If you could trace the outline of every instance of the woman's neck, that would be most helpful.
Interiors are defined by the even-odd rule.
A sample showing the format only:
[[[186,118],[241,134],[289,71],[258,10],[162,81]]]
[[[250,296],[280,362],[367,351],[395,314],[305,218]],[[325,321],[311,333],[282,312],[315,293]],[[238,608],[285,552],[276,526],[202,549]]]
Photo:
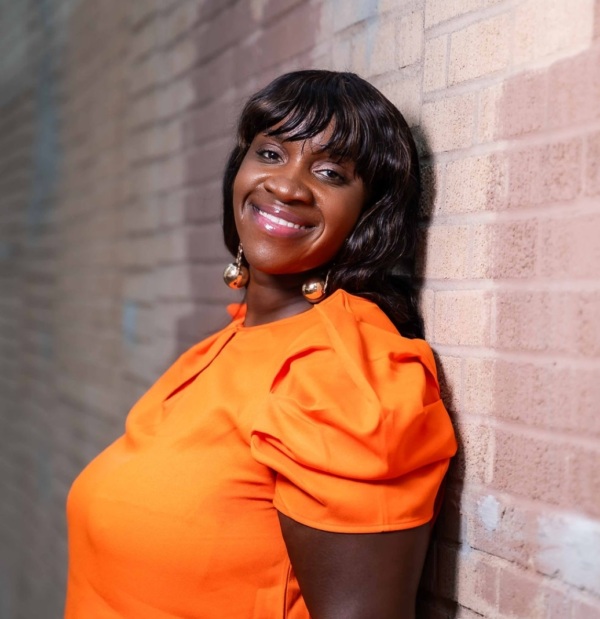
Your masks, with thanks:
[[[280,275],[275,276],[251,270],[245,299],[247,308],[244,324],[248,326],[257,326],[292,316],[308,310],[312,306],[303,296],[301,290],[302,285],[310,275],[305,273],[284,276]]]

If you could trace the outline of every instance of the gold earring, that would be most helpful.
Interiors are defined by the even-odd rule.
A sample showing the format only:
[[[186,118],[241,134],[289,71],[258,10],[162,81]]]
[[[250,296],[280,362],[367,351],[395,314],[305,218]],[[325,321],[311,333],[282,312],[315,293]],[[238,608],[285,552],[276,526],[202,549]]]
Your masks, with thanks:
[[[226,268],[223,274],[223,278],[227,286],[233,289],[239,289],[245,287],[249,278],[249,273],[247,268],[242,263],[243,250],[241,242],[238,248],[238,252],[234,263],[230,263]]]
[[[307,280],[302,286],[301,290],[304,297],[309,303],[315,304],[321,301],[326,296],[329,271],[324,281],[321,277],[314,277]]]

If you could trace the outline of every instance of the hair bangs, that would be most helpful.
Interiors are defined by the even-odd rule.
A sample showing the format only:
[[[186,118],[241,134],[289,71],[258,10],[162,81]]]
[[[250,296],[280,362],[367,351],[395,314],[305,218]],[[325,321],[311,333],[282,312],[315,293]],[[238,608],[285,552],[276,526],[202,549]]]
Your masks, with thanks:
[[[328,101],[328,106],[323,106],[318,104],[306,111],[299,105],[295,107],[280,125],[268,131],[269,135],[283,136],[287,140],[294,141],[309,140],[331,128],[331,133],[325,143],[321,145],[321,149],[342,160],[349,159],[356,160],[361,149],[358,139],[357,122],[349,114],[341,114],[332,101]]]
[[[246,149],[257,133],[278,136],[291,141],[299,141],[312,139],[317,135],[331,129],[327,142],[322,145],[322,150],[341,160],[352,160],[356,166],[357,174],[367,180],[371,175],[367,172],[371,162],[369,154],[375,151],[374,145],[367,138],[372,136],[366,120],[361,118],[361,111],[341,94],[339,89],[323,88],[319,82],[306,81],[302,84],[293,84],[294,88],[285,88],[292,85],[280,84],[280,88],[268,93],[258,101],[251,101],[244,111],[240,131],[240,146]]]

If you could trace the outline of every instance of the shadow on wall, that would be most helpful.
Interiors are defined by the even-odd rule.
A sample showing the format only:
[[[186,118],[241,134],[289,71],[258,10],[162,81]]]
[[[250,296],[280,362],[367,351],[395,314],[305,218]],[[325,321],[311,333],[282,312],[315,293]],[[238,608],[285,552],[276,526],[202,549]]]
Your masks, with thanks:
[[[443,364],[435,353],[442,399],[451,416],[458,444],[458,453],[451,463],[442,492],[443,501],[439,515],[432,532],[431,540],[421,580],[420,591],[417,602],[417,619],[455,619],[458,611],[457,592],[458,553],[460,545],[460,510],[462,490],[464,482],[464,463],[461,455],[464,451],[464,444],[456,421],[457,416],[452,404],[454,400],[451,387],[445,376]],[[419,125],[411,128],[419,150],[421,163],[422,183],[421,217],[422,227],[417,250],[417,274],[423,273],[428,239],[428,228],[436,197],[436,179],[428,163],[432,158],[432,152],[425,134]],[[422,292],[422,280],[417,291]]]

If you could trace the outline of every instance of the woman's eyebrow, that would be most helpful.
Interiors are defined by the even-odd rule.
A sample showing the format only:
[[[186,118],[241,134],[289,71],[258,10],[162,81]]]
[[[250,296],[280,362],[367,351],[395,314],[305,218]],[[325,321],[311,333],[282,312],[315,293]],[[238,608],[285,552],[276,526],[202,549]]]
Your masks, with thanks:
[[[273,139],[281,143],[281,142],[285,141],[279,134],[275,134],[270,132],[269,130],[267,130],[258,133],[260,134],[257,134],[265,138],[272,139]]]

